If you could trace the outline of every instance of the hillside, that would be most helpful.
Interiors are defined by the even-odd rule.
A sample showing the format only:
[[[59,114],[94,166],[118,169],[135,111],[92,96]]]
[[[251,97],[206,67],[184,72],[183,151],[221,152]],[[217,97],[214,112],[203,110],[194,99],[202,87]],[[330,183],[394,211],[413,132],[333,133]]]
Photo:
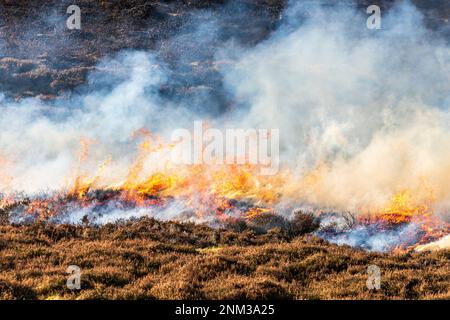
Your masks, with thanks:
[[[287,0],[245,0],[241,1],[185,0],[157,1],[131,0],[77,0],[82,12],[82,30],[66,29],[68,0],[0,0],[0,122],[0,169],[0,299],[450,299],[450,250],[427,251],[450,232],[449,213],[437,205],[448,205],[448,151],[450,144],[444,103],[448,103],[445,45],[450,43],[449,0],[411,0],[422,15],[425,32],[415,39],[415,22],[409,25],[406,42],[387,36],[393,47],[384,51],[378,47],[384,37],[370,34],[367,47],[354,51],[356,41],[328,36],[326,25],[317,30],[306,28],[305,45],[291,46]],[[173,144],[160,142],[159,137],[193,119],[213,119],[213,125],[258,126],[283,129],[285,158],[301,160],[273,177],[256,174],[257,166],[227,166],[223,171],[200,166],[173,169],[159,152],[171,150]],[[352,7],[364,13],[369,4],[378,3],[385,14],[401,0],[321,0],[326,8]],[[270,45],[242,56],[243,71],[220,69],[243,51],[257,47],[267,39]],[[81,290],[71,290],[66,287],[68,265],[81,267]],[[329,215],[329,224],[322,230],[313,216],[290,219],[304,208]],[[357,216],[346,211],[346,205],[356,207],[366,200],[369,214],[373,202],[380,206],[375,216]],[[381,289],[367,289],[368,267],[374,265],[381,269]],[[289,31],[270,39],[282,24]],[[161,78],[154,82],[152,70],[161,68]],[[405,48],[419,48],[410,58]],[[224,57],[219,54],[228,48],[236,49]],[[299,178],[293,172],[309,167]],[[306,10],[299,16],[298,21],[311,14]],[[120,67],[129,59],[134,59],[130,66]],[[296,54],[305,60],[298,67]],[[273,65],[265,62],[278,54]],[[361,30],[367,33],[364,15]],[[307,0],[304,7],[319,1]]]
[[[215,230],[205,226],[145,219],[123,224],[109,224],[100,228],[86,227],[37,225],[25,226],[0,226],[0,252],[1,256],[0,299],[450,299],[450,252],[390,254],[370,253],[344,246],[331,245],[321,239],[308,235],[291,238],[276,228],[259,235],[250,230],[238,232],[229,229]],[[72,291],[66,288],[66,267],[74,264],[81,268],[81,291]],[[381,290],[368,290],[367,285],[367,265],[378,265],[381,270]]]

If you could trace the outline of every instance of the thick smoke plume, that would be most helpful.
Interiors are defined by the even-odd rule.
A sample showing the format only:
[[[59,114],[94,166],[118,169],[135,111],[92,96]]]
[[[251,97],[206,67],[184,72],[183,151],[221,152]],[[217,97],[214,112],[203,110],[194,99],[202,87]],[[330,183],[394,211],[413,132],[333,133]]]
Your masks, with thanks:
[[[233,106],[232,110],[219,110],[215,96],[200,94],[193,99],[169,99],[161,95],[160,86],[171,86],[171,69],[156,52],[127,51],[105,59],[91,75],[88,82],[78,95],[50,103],[31,98],[16,102],[3,97],[0,101],[0,191],[4,193],[21,192],[28,194],[52,193],[69,188],[77,175],[97,176],[97,186],[119,184],[126,178],[138,152],[139,134],[143,128],[165,141],[175,128],[191,128],[194,120],[205,119],[215,128],[280,128],[281,167],[290,171],[274,206],[283,214],[283,208],[302,206],[354,212],[375,211],[386,206],[392,197],[402,192],[409,194],[410,205],[431,205],[433,213],[448,220],[450,207],[450,113],[450,48],[446,39],[424,27],[422,14],[406,1],[383,15],[382,30],[367,30],[365,12],[350,8],[304,5],[292,2],[282,16],[277,30],[267,39],[251,48],[241,46],[231,39],[222,44],[214,55],[215,59],[211,64],[223,75],[223,95]],[[184,34],[174,38],[174,45],[181,41],[204,44],[216,41],[219,27],[210,21],[207,26],[202,25],[188,36]],[[166,160],[161,154],[146,156],[140,175],[144,177],[163,168]],[[200,58],[187,50],[182,52],[179,61]],[[215,29],[212,37],[204,39],[206,27]],[[213,112],[206,113],[199,105],[212,105]]]
[[[401,190],[410,189],[423,195],[427,186],[431,187],[438,203],[446,207],[450,189],[447,180],[450,166],[448,114],[450,85],[449,77],[450,57],[447,42],[429,33],[422,25],[422,17],[411,5],[405,4],[384,16],[382,31],[361,31],[364,22],[363,17],[350,10],[324,10],[311,9],[311,17],[296,28],[296,12],[305,12],[303,7],[290,8],[287,26],[282,28],[267,41],[241,56],[234,69],[225,75],[230,88],[248,107],[245,123],[255,126],[281,128],[284,162],[296,167],[302,174],[317,167],[317,178],[306,198],[317,204],[336,206],[342,209],[354,209],[360,206],[380,205]]]

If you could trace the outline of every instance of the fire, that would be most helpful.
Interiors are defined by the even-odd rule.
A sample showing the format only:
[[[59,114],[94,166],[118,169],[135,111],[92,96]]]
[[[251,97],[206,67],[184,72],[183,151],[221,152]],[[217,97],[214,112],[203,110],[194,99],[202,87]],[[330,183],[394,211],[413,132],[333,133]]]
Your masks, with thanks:
[[[74,181],[74,185],[68,193],[69,195],[73,195],[81,199],[86,195],[88,191],[92,189],[95,185],[102,173],[111,161],[111,160],[110,156],[105,162],[101,164],[96,173],[92,178],[88,178],[85,174],[77,176]]]
[[[430,203],[433,199],[419,203],[415,200],[409,190],[403,190],[397,194],[392,197],[390,202],[386,208],[381,212],[380,219],[392,224],[397,224],[410,222],[415,219],[420,218],[430,217],[433,213]]]
[[[393,196],[385,207],[370,217],[363,215],[359,218],[362,224],[377,224],[379,232],[398,229],[406,225],[413,224],[418,227],[413,233],[410,240],[401,243],[391,250],[397,252],[402,252],[410,250],[427,243],[435,241],[449,234],[450,232],[450,224],[440,220],[435,214],[433,210],[435,199],[432,189],[428,186],[423,186],[423,191],[416,193],[421,196],[414,197],[412,190],[403,190]]]
[[[177,199],[182,201],[186,207],[194,210],[199,218],[214,215],[221,221],[229,216],[241,216],[245,218],[251,218],[257,215],[273,211],[272,206],[278,202],[282,195],[281,191],[288,175],[287,171],[275,176],[260,176],[258,165],[245,164],[241,165],[174,165],[164,157],[174,144],[164,144],[159,137],[153,138],[148,131],[138,131],[131,137],[134,139],[143,136],[145,140],[138,145],[138,152],[135,161],[131,164],[123,181],[110,184],[104,184],[102,179],[105,171],[112,162],[111,156],[102,163],[94,174],[90,175],[82,169],[84,163],[89,159],[89,149],[95,142],[85,139],[80,139],[80,149],[77,156],[78,162],[77,167],[73,171],[77,173],[67,192],[51,199],[34,199],[28,205],[27,212],[43,218],[55,216],[57,210],[63,207],[53,204],[65,197],[66,207],[74,203],[81,207],[94,207],[100,204],[93,194],[109,195],[107,200],[126,207],[146,207],[163,204],[171,199]],[[148,169],[149,158],[155,157],[161,166],[156,169]]]
[[[13,177],[8,173],[9,165],[10,167],[10,162],[6,157],[1,154],[0,155],[0,190],[4,190],[4,192],[9,192],[11,188],[11,184],[13,180]]]
[[[65,191],[49,196],[41,196],[19,200],[9,197],[0,197],[0,210],[22,208],[25,213],[45,220],[71,211],[84,209],[101,213],[111,207],[123,210],[131,208],[137,208],[162,210],[173,201],[179,201],[198,219],[212,217],[218,221],[236,218],[251,219],[264,214],[276,214],[285,208],[291,208],[304,201],[311,190],[316,192],[322,188],[327,167],[322,164],[301,176],[295,176],[289,169],[283,168],[275,175],[261,176],[258,165],[247,164],[215,165],[200,164],[192,165],[174,165],[167,157],[168,152],[173,148],[174,144],[164,144],[159,137],[153,137],[148,131],[140,130],[133,135],[132,139],[144,138],[138,146],[138,153],[122,180],[112,183],[105,183],[105,174],[113,162],[112,155],[103,161],[92,175],[82,168],[89,159],[90,149],[95,142],[87,139],[81,139],[77,166],[73,170],[75,174],[70,187]],[[417,246],[438,240],[450,233],[450,225],[437,218],[433,210],[436,201],[430,186],[421,186],[418,190],[404,189],[393,195],[389,201],[381,208],[356,212],[356,225],[373,227],[374,232],[382,232],[398,229],[405,225],[412,224],[419,226],[419,231],[413,239],[399,245],[394,251],[408,250]]]

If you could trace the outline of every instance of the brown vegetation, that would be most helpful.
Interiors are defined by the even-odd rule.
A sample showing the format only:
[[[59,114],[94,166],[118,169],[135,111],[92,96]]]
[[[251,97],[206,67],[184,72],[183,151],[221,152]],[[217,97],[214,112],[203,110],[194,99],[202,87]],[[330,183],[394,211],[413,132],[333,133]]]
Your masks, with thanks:
[[[450,273],[449,264],[450,252],[392,254],[370,253],[348,247],[339,247],[310,235],[295,236],[278,227],[258,233],[241,223],[239,232],[232,229],[213,229],[204,225],[184,224],[173,222],[161,222],[147,218],[138,221],[106,225],[101,227],[35,224],[26,226],[0,225],[0,298],[7,299],[256,299],[450,299]],[[66,268],[70,265],[78,265],[81,269],[81,291],[71,291],[66,286]],[[368,290],[366,285],[367,277],[367,267],[373,264],[379,266],[382,271],[381,290]]]

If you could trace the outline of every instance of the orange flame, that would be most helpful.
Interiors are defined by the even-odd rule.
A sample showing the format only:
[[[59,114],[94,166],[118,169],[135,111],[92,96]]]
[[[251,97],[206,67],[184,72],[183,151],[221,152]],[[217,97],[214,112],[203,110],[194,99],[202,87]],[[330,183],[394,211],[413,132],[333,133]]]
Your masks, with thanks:
[[[260,175],[260,166],[251,164],[215,165],[200,164],[192,165],[175,165],[162,155],[173,148],[174,144],[164,144],[159,137],[153,137],[147,130],[138,130],[131,139],[143,138],[136,158],[129,168],[122,181],[114,184],[101,184],[105,170],[112,162],[111,156],[99,165],[95,173],[91,175],[81,169],[83,163],[88,160],[90,147],[94,142],[84,138],[80,140],[79,163],[73,183],[67,194],[68,198],[82,205],[90,202],[89,193],[96,190],[110,191],[119,195],[120,199],[141,206],[160,204],[161,199],[180,199],[200,217],[214,214],[220,219],[224,218],[227,212],[238,212],[244,218],[251,219],[262,214],[276,212],[276,208],[283,202],[300,203],[309,192],[307,191],[320,189],[323,185],[323,176],[329,168],[322,164],[299,177],[295,177],[289,169],[280,169],[278,174],[270,176]],[[449,226],[438,219],[433,212],[435,200],[431,187],[421,185],[421,192],[409,189],[401,190],[391,198],[385,206],[374,210],[361,210],[360,221],[380,221],[389,226],[415,222],[420,224],[424,234],[419,242],[420,244],[440,236],[444,236],[450,232]],[[31,201],[27,207],[27,212],[44,217],[55,215],[60,210],[61,194],[51,199]],[[0,204],[0,208],[6,205],[6,200],[2,199],[4,204]],[[238,202],[248,204],[240,207]],[[372,219],[366,219],[369,214]]]

